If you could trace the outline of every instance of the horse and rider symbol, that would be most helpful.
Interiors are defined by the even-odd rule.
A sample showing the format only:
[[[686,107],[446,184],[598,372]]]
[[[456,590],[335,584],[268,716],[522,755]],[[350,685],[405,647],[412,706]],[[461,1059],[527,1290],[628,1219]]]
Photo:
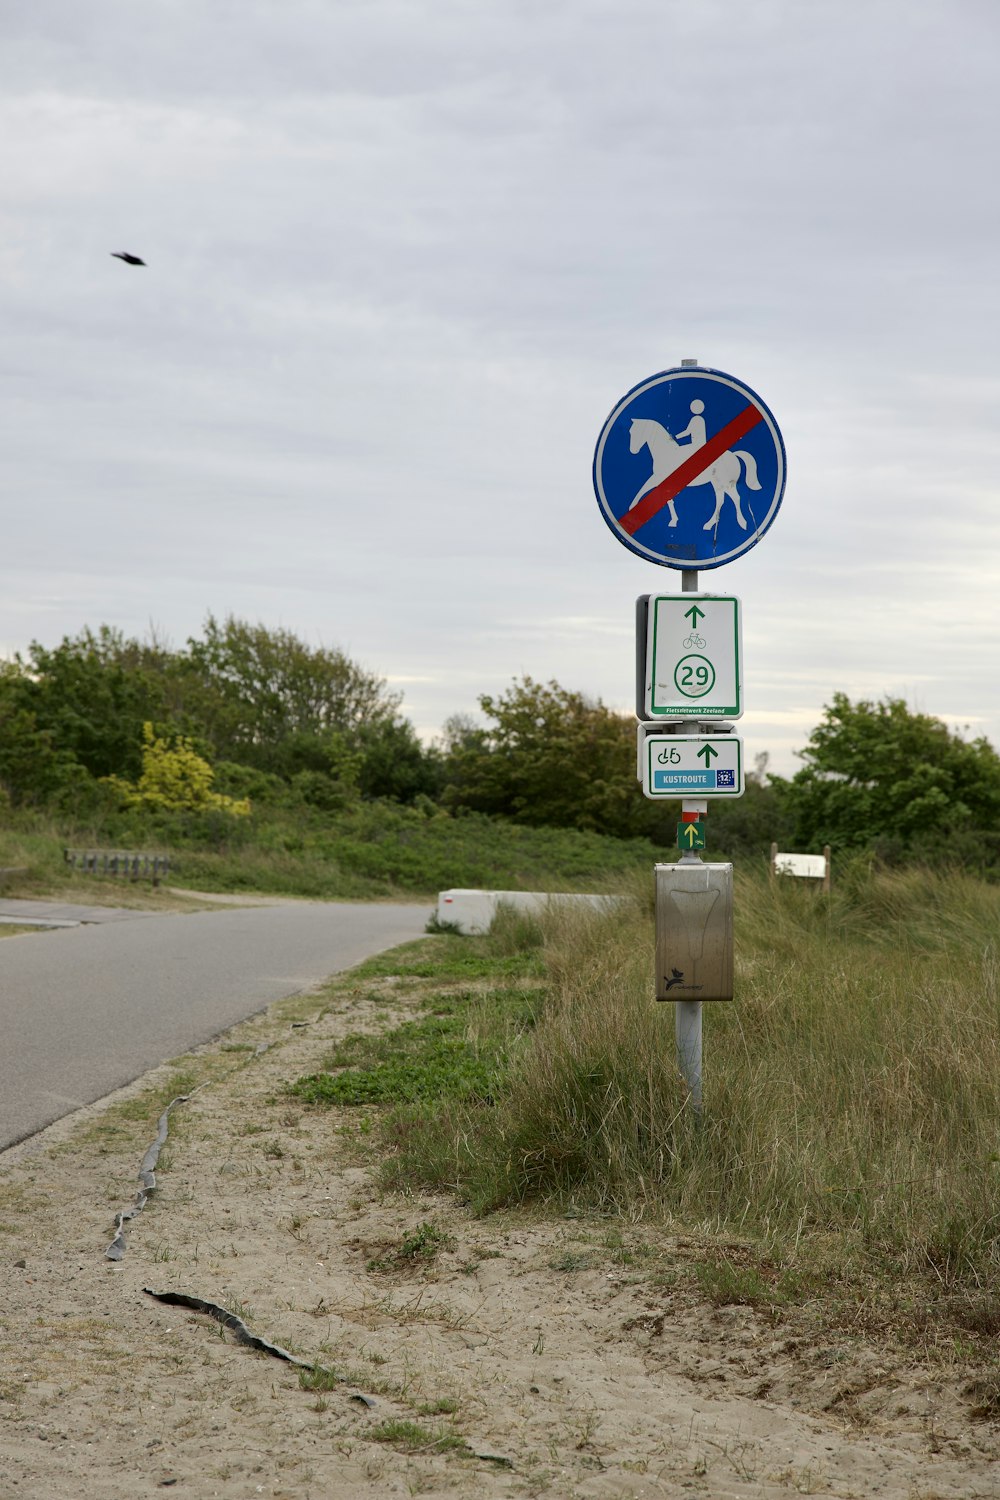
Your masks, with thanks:
[[[632,418],[629,429],[629,450],[634,456],[647,447],[652,461],[652,473],[634,496],[628,507],[631,512],[645,495],[657,487],[707,443],[705,403],[698,398],[690,403],[691,418],[686,428],[673,435],[659,422],[649,418]],[[717,528],[724,502],[728,498],[734,505],[736,522],[743,531],[747,531],[747,521],[743,512],[738,484],[745,470],[745,483],[752,490],[761,490],[755,457],[745,449],[726,450],[689,483],[690,487],[710,484],[714,492],[715,510],[702,529],[708,532]],[[679,525],[675,502],[672,497],[668,502],[670,529]]]
[[[781,435],[767,406],[746,384],[723,372],[691,364],[662,371],[629,390],[611,411],[600,432],[593,459],[593,485],[603,517],[618,541],[642,558],[680,570],[720,567],[752,548],[771,525],[781,503],[785,482],[785,452]]]

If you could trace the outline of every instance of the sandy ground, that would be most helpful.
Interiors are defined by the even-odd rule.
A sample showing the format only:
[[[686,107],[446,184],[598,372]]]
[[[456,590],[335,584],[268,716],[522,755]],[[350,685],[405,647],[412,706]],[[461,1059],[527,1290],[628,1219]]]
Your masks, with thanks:
[[[706,1304],[686,1274],[706,1243],[604,1220],[471,1217],[451,1200],[380,1195],[341,1113],[304,1114],[282,1085],[314,1067],[334,1036],[393,1020],[371,991],[340,982],[326,995],[283,1002],[194,1057],[198,1072],[213,1079],[172,1112],[154,1194],[128,1229],[124,1259],[106,1260],[116,1212],[130,1205],[159,1110],[149,1090],[170,1088],[169,1068],[0,1157],[0,1497],[4,1500],[129,1500],[164,1493],[235,1500],[258,1496],[332,1500],[388,1496],[765,1497],[809,1494],[922,1500],[1000,1496],[1000,1427],[975,1415],[974,1367],[917,1357],[883,1333],[822,1335],[808,1307],[791,1312]],[[253,1332],[339,1375],[328,1390],[305,1389],[295,1366],[240,1346],[209,1316],[152,1300],[144,1288],[190,1293],[238,1313]]]

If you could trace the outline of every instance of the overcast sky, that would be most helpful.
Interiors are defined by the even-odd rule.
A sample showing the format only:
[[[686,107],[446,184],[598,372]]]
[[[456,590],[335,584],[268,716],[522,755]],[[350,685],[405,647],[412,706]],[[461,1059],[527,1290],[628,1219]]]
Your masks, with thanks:
[[[3,395],[0,653],[104,624],[183,645],[211,612],[284,627],[315,645],[337,646],[404,692],[404,710],[425,737],[524,673],[633,709],[635,595],[679,588],[680,574],[642,560],[617,542],[602,518],[590,479],[594,447],[607,415],[631,386],[687,357],[739,377],[766,401],[783,433],[789,469],[783,507],[757,547],[700,582],[744,600],[746,748],[787,772],[830,696],[897,697],[1000,745],[1000,356],[997,337],[1000,296],[1000,6],[989,0],[146,0],[31,0],[0,12],[0,363]],[[145,269],[111,258],[114,250],[141,255]]]

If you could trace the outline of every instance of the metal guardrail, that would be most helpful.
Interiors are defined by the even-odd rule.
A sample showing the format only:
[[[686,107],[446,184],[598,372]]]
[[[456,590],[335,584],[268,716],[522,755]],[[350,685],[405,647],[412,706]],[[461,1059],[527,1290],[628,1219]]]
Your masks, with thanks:
[[[149,878],[154,886],[158,885],[161,877],[169,873],[170,861],[168,856],[121,851],[92,851],[65,849],[64,854],[65,862],[75,869],[87,874],[119,876],[133,880]]]

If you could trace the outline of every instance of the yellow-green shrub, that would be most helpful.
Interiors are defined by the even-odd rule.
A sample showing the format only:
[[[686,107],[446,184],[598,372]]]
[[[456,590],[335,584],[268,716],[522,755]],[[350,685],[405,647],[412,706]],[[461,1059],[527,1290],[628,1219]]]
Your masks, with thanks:
[[[152,724],[147,722],[143,727],[142,773],[137,784],[115,777],[105,778],[121,795],[126,806],[156,809],[201,811],[211,809],[239,817],[249,815],[250,799],[236,799],[212,791],[214,772],[212,766],[196,752],[190,739],[180,735],[160,738],[155,735]]]

